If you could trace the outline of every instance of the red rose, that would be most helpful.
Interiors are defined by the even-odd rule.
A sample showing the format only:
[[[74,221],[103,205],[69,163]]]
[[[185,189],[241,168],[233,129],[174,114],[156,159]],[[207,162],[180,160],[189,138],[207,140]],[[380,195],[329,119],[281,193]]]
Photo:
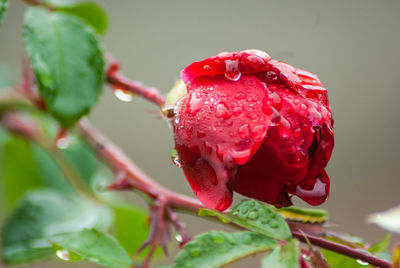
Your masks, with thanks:
[[[247,50],[239,52],[222,53],[199,62],[194,62],[181,72],[181,77],[187,88],[187,94],[180,99],[175,107],[174,132],[176,148],[181,166],[195,194],[206,207],[223,211],[232,203],[232,191],[278,206],[291,206],[290,195],[295,195],[313,205],[319,205],[327,199],[329,191],[329,178],[324,169],[330,157],[334,144],[331,113],[326,91],[317,76],[301,69],[297,69],[286,63],[271,59],[265,52],[258,50]]]

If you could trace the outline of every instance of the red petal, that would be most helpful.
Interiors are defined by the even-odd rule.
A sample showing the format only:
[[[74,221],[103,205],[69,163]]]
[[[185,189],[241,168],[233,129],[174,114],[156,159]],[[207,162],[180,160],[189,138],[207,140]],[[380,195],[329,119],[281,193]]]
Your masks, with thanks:
[[[186,177],[198,199],[208,208],[222,211],[229,207],[232,201],[232,190],[229,182],[219,182],[213,167],[209,164],[208,160],[204,159],[201,155],[191,150],[185,146],[176,145],[176,149],[179,155],[179,161],[182,167]],[[227,172],[225,176],[228,176]]]
[[[289,164],[280,149],[274,143],[268,142],[269,143],[264,143],[246,165],[239,166],[234,182],[234,190],[239,193],[277,206],[287,206],[291,204],[285,189],[286,184],[291,181],[293,177],[304,177],[304,175],[307,170],[307,166],[298,167],[294,167]]]
[[[322,173],[317,177],[309,180],[305,180],[299,185],[296,188],[292,193],[302,199],[308,203],[312,205],[319,205],[326,201],[328,197],[330,188],[330,183],[329,178],[325,170],[322,170]]]

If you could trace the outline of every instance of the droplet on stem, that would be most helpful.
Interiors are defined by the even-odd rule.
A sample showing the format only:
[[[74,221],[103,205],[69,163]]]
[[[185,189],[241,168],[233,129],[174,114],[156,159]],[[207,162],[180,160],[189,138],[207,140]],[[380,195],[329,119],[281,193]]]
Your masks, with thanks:
[[[134,96],[135,95],[131,92],[127,91],[123,89],[118,88],[114,88],[113,92],[116,98],[124,102],[131,102],[133,100]]]

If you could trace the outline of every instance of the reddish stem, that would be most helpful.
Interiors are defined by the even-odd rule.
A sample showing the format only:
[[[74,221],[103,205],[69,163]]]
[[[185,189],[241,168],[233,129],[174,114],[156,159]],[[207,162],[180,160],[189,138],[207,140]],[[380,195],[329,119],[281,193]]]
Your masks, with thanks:
[[[124,90],[139,95],[153,103],[159,106],[163,106],[166,100],[164,96],[155,88],[145,86],[141,82],[137,81],[133,81],[127,78],[119,71],[120,67],[119,62],[116,61],[112,56],[108,55],[107,57],[109,65],[106,76],[107,82],[112,85],[112,87]]]
[[[302,233],[297,231],[292,231],[293,236],[303,242],[307,242],[307,240],[312,244],[316,246],[330,250],[352,258],[357,259],[370,264],[377,267],[387,268],[391,268],[391,263],[385,260],[381,259],[370,253],[359,249],[355,249],[342,244],[340,244],[324,239],[324,238]]]
[[[195,199],[171,191],[165,188],[153,180],[139,169],[119,148],[93,127],[86,120],[82,120],[79,125],[81,132],[89,143],[93,145],[99,156],[115,170],[125,172],[127,180],[137,189],[154,199],[158,199],[161,195],[171,207],[191,211],[197,213],[198,210],[203,207],[200,202]],[[340,244],[322,238],[292,230],[292,233],[294,237],[304,242],[308,239],[312,244],[368,263],[378,267],[389,268],[391,264],[367,252],[356,249]]]

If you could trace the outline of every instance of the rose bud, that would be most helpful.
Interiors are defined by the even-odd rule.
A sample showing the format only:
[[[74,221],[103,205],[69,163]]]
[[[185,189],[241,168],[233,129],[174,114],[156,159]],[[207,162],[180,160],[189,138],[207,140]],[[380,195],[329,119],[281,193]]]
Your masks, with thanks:
[[[247,50],[230,53],[225,52],[190,65],[181,72],[182,83],[168,99],[177,101],[171,115],[171,108],[168,113],[173,119],[173,128],[178,161],[195,194],[206,207],[223,211],[231,204],[233,191],[241,194],[279,207],[291,205],[291,196],[295,195],[312,205],[319,205],[327,199],[329,192],[329,178],[325,170],[334,145],[332,116],[327,96],[327,92],[316,75],[277,60],[273,60],[265,52],[258,50]]]

